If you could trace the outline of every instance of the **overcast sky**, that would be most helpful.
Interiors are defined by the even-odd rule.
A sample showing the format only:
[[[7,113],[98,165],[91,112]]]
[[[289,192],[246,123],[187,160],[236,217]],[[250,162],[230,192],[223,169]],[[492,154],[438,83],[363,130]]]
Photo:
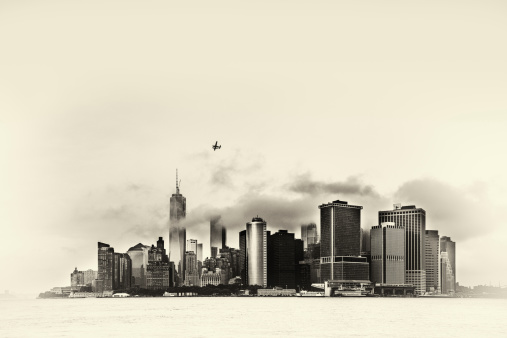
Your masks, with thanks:
[[[209,215],[220,213],[228,230],[228,246],[238,247],[238,232],[257,214],[268,222],[268,230],[288,229],[298,234],[302,222],[320,223],[318,205],[339,199],[363,206],[361,227],[368,229],[377,223],[378,210],[390,210],[395,202],[425,208],[428,227],[456,241],[457,281],[464,285],[507,283],[507,267],[503,249],[507,235],[504,212],[507,206],[506,150],[507,104],[507,3],[503,1],[222,1],[4,1],[0,2],[0,271],[0,290],[39,292],[69,284],[72,270],[97,269],[97,241],[106,242],[122,253],[139,242],[151,246],[161,235],[168,243],[168,208],[170,195],[175,192],[175,172],[178,167],[182,193],[187,199],[187,238],[197,238],[209,251]],[[223,146],[219,151],[210,149],[216,140]]]

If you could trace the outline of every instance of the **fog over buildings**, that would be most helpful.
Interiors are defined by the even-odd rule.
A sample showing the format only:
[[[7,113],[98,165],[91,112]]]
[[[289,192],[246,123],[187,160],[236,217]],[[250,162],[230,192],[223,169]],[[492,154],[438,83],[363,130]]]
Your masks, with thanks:
[[[144,259],[143,247],[161,236],[169,244],[170,199],[177,193],[174,180],[176,167],[181,179],[180,192],[186,199],[186,214],[177,237],[183,255],[187,239],[198,239],[204,260],[210,253],[210,218],[218,214],[227,229],[227,246],[240,248],[238,234],[255,215],[263,216],[268,231],[284,229],[299,236],[301,224],[315,223],[320,231],[319,205],[340,199],[362,206],[361,225],[365,230],[379,224],[377,211],[390,210],[394,203],[423,207],[427,214],[425,227],[458,242],[455,263],[449,250],[444,266],[456,265],[457,276],[446,276],[466,285],[507,283],[507,263],[500,259],[507,232],[502,215],[507,206],[507,162],[505,158],[507,111],[507,26],[505,18],[507,4],[499,1],[427,3],[382,3],[374,1],[355,3],[301,1],[289,5],[284,1],[241,3],[221,0],[211,3],[199,0],[192,6],[154,1],[90,2],[85,5],[56,1],[1,2],[0,7],[0,148],[0,260],[9,277],[0,279],[0,290],[36,291],[68,283],[69,271],[97,269],[97,242],[108,243],[116,252],[125,253],[131,248],[141,252],[133,266]],[[217,141],[223,146],[215,152],[210,147]],[[39,276],[36,286],[28,274]],[[33,249],[40,260],[34,266]],[[33,250],[17,250],[22,245]]]

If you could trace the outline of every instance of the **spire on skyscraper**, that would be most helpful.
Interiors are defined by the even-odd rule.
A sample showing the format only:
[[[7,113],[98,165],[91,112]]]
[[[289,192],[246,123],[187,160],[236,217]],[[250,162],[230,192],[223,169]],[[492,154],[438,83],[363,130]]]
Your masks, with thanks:
[[[176,169],[176,194],[179,194],[180,193],[179,190],[178,173],[178,169]]]

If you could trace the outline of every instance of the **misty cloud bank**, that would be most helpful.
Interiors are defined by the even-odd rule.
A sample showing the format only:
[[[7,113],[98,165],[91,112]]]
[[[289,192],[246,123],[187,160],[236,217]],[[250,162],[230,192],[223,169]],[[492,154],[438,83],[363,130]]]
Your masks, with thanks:
[[[394,195],[395,200],[405,204],[414,204],[425,209],[427,216],[427,229],[432,229],[439,230],[439,235],[450,236],[453,240],[462,241],[483,236],[493,231],[498,225],[496,216],[499,209],[490,200],[484,187],[479,184],[469,187],[459,188],[451,186],[437,180],[431,179],[420,179],[407,182],[400,186]]]
[[[187,238],[195,238],[207,245],[209,241],[209,221],[212,216],[221,215],[223,223],[227,229],[228,245],[236,248],[238,244],[239,231],[244,230],[247,222],[257,215],[267,222],[268,230],[275,232],[281,229],[292,231],[299,237],[301,224],[313,222],[320,226],[319,205],[337,199],[345,200],[352,204],[364,206],[361,226],[366,230],[377,223],[378,210],[390,210],[393,203],[414,204],[425,209],[427,213],[427,228],[439,230],[440,235],[449,236],[458,242],[477,237],[495,229],[495,210],[487,201],[483,192],[476,193],[477,187],[460,189],[432,179],[413,180],[402,184],[392,197],[381,196],[371,185],[361,183],[357,178],[349,178],[344,181],[324,182],[313,180],[307,175],[295,177],[293,183],[282,185],[280,191],[286,191],[286,197],[265,192],[255,191],[244,194],[231,201],[227,207],[218,208],[210,204],[203,204],[189,207],[192,197],[184,194],[187,198],[187,216],[183,223],[187,230]],[[122,187],[110,187],[100,191],[92,192],[81,200],[70,222],[73,236],[79,235],[93,243],[99,241],[110,242],[114,246],[127,248],[140,242],[150,245],[161,235],[167,242],[169,218],[169,194],[163,190],[139,184]],[[300,193],[294,198],[294,192]]]
[[[368,196],[379,197],[379,194],[377,193],[372,185],[366,185],[359,181],[358,177],[348,177],[345,181],[331,182],[325,182],[312,180],[309,174],[297,176],[294,181],[288,185],[288,190],[294,192],[313,195],[329,194],[346,195],[351,195]]]

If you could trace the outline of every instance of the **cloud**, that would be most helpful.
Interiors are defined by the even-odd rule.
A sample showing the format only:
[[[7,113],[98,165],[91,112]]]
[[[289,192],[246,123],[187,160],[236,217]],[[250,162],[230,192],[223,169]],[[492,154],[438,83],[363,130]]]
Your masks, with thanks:
[[[77,202],[74,211],[68,216],[67,229],[71,229],[72,237],[81,236],[90,238],[93,242],[99,241],[110,243],[113,247],[119,244],[124,247],[128,247],[141,241],[151,245],[160,236],[165,236],[168,232],[167,223],[169,211],[169,201],[164,191],[142,184],[128,184],[124,186],[112,186],[102,189],[91,191]]]
[[[235,149],[233,156],[229,156],[225,158],[218,157],[213,159],[213,163],[211,163],[206,167],[210,168],[209,172],[210,176],[209,183],[216,188],[217,187],[233,188],[238,186],[238,177],[247,177],[252,173],[261,169],[263,161],[261,155],[257,155],[246,157],[239,149]]]
[[[430,178],[409,181],[401,185],[394,195],[395,200],[405,205],[415,205],[426,210],[426,225],[427,229],[439,230],[441,236],[450,236],[453,240],[464,241],[483,236],[495,230],[497,226],[495,219],[497,208],[490,200],[487,195],[487,191],[481,183],[473,183],[468,187],[458,188]]]
[[[312,180],[309,174],[304,174],[295,178],[294,182],[290,183],[287,187],[289,191],[300,193],[314,195],[326,193],[327,194],[343,194],[348,195],[371,196],[379,197],[379,195],[372,185],[364,185],[356,176],[348,177],[345,181],[325,182]]]

